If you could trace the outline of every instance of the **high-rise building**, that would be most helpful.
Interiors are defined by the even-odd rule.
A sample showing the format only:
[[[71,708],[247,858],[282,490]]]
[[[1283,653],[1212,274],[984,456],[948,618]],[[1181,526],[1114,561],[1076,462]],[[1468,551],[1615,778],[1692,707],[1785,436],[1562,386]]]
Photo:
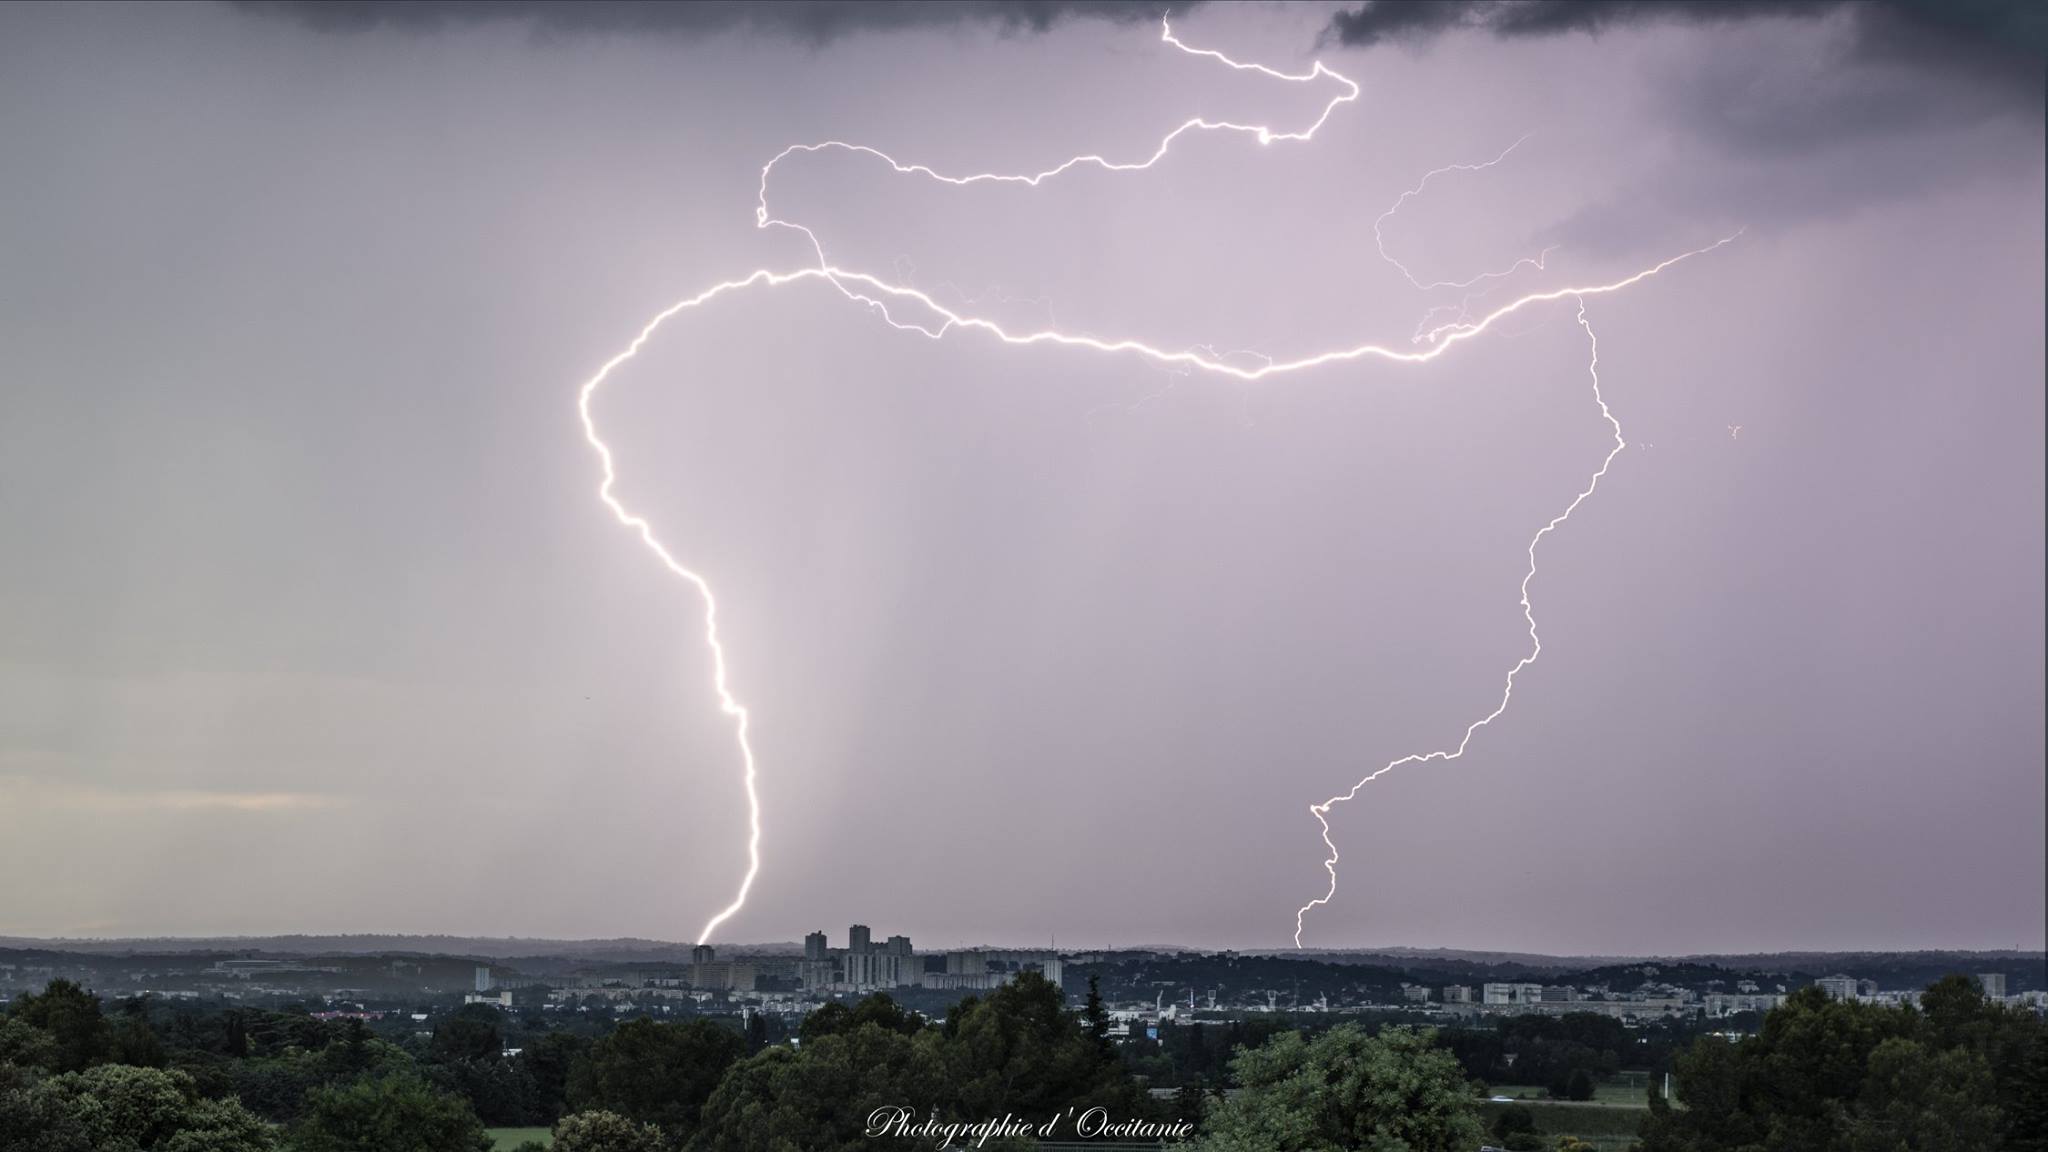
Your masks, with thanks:
[[[493,990],[494,984],[492,970],[489,966],[479,965],[474,968],[474,992],[479,993],[487,993]]]
[[[876,986],[877,954],[868,950],[857,951],[850,949],[843,958],[842,973],[844,982],[856,989],[864,989]]]
[[[907,957],[912,955],[911,939],[906,935],[891,935],[886,941],[882,951],[892,956]]]
[[[819,961],[829,959],[828,943],[826,934],[821,930],[810,933],[805,937],[804,948],[804,957],[806,961]]]
[[[2002,973],[1983,973],[1978,975],[1977,979],[1985,995],[1993,999],[2002,1000],[2006,997],[2006,976]]]
[[[853,953],[865,953],[871,950],[871,943],[870,930],[867,925],[855,924],[849,927],[849,937],[848,952]]]
[[[1445,1003],[1472,1003],[1472,989],[1468,986],[1452,986],[1443,986],[1440,995],[1441,1000]]]

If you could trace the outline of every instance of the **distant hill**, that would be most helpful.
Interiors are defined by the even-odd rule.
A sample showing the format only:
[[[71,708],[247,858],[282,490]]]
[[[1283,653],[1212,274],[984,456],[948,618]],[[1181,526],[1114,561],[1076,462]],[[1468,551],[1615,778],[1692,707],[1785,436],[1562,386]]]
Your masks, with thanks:
[[[1397,947],[1354,950],[1271,950],[1253,954],[1278,957],[1305,958],[1346,965],[1389,965],[1480,979],[1543,978],[1552,972],[1608,977],[1622,970],[1651,965],[1671,970],[1716,968],[1738,973],[1773,973],[1802,980],[1841,973],[1876,980],[1886,987],[1920,987],[1950,972],[2000,971],[2023,974],[2023,987],[2048,988],[2048,952],[2013,950],[1962,950],[1744,953],[1630,956],[1599,955],[1573,956]]]
[[[214,937],[149,937],[96,939],[0,937],[0,948],[108,955],[246,954],[301,955],[412,955],[486,958],[543,957],[614,962],[687,962],[693,946],[689,943],[632,938],[577,940],[416,935],[354,934]],[[721,956],[800,953],[801,947],[795,942],[717,945]]]
[[[1824,975],[1839,971],[1912,977],[1921,972],[1969,971],[1976,965],[2037,968],[2044,976],[2035,986],[2048,986],[2048,953],[2016,950],[1973,950],[1738,953],[1727,954],[1554,956],[1546,954],[1437,948],[1389,947],[1372,949],[1241,950],[1242,954],[1354,964],[1499,972],[1581,971],[1647,964],[1712,966],[1736,970]],[[419,955],[490,959],[545,958],[617,963],[687,963],[692,944],[641,938],[575,939],[384,934],[200,937],[56,938],[0,937],[0,948],[98,955],[263,954],[286,956],[319,955]],[[793,942],[717,943],[720,956],[799,955],[802,946]],[[1115,953],[1203,953],[1211,950],[1175,945],[1116,947]]]

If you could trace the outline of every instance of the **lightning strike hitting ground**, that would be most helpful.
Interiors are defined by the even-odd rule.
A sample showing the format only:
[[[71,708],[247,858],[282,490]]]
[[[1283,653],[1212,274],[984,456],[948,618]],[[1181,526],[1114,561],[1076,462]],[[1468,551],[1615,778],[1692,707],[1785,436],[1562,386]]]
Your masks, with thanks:
[[[755,755],[749,739],[749,714],[730,687],[726,653],[717,631],[717,605],[707,578],[676,560],[645,518],[631,511],[613,494],[617,476],[613,454],[598,432],[591,401],[615,370],[638,354],[662,324],[680,313],[741,290],[815,281],[876,312],[889,326],[937,340],[956,329],[977,332],[1007,346],[1046,345],[1106,354],[1127,354],[1173,370],[1195,370],[1249,382],[1334,364],[1372,358],[1407,364],[1428,363],[1526,307],[1569,298],[1579,302],[1579,321],[1590,335],[1583,298],[1622,291],[1690,258],[1710,252],[1734,240],[1739,233],[1682,253],[1620,279],[1523,295],[1473,321],[1461,319],[1422,331],[1414,342],[1426,347],[1402,349],[1367,343],[1284,359],[1259,357],[1255,364],[1233,363],[1242,353],[1218,353],[1204,346],[1170,351],[1134,338],[1101,338],[1049,328],[1013,332],[991,319],[949,309],[925,292],[832,264],[818,236],[805,225],[774,216],[767,191],[775,167],[794,155],[836,150],[874,157],[897,172],[962,186],[991,182],[1037,184],[1083,165],[1120,173],[1148,169],[1165,157],[1178,137],[1195,130],[1243,133],[1263,144],[1310,141],[1338,107],[1359,98],[1359,85],[1317,61],[1309,72],[1292,74],[1234,60],[1218,51],[1188,47],[1163,20],[1161,40],[1182,52],[1291,83],[1310,84],[1326,78],[1340,88],[1306,129],[1281,133],[1268,126],[1191,118],[1169,132],[1144,160],[1114,161],[1090,153],[1033,174],[946,175],[923,165],[906,165],[873,147],[836,141],[786,147],[761,169],[756,212],[757,228],[786,228],[804,234],[817,257],[817,265],[780,272],[763,269],[712,286],[657,313],[624,350],[605,363],[577,392],[577,405],[585,438],[603,467],[598,497],[622,525],[633,530],[667,570],[690,585],[704,606],[705,642],[711,654],[715,689],[723,712],[733,718],[748,802],[748,866],[733,900],[710,918],[696,938],[705,943],[743,906],[761,867],[762,826]],[[1332,805],[1350,799],[1367,782],[1402,764],[1461,756],[1474,733],[1503,713],[1508,699],[1505,694],[1501,706],[1469,728],[1455,752],[1435,752],[1396,760],[1363,779],[1346,794],[1312,807],[1328,850],[1329,892],[1298,910],[1295,938],[1298,947],[1305,913],[1335,896],[1337,855],[1325,817]],[[1526,588],[1534,573],[1534,547],[1593,491],[1592,484],[1531,542],[1522,602],[1533,642],[1536,634]],[[1528,266],[1543,268],[1539,257],[1461,284],[1424,285],[1402,268],[1409,280],[1423,288],[1468,286]],[[914,305],[938,321],[934,324],[897,320],[890,303]],[[1594,476],[1594,486],[1622,445],[1619,426],[1601,399],[1601,413],[1616,429],[1616,446]],[[1435,172],[1487,169],[1506,157],[1506,152],[1484,165],[1453,165]],[[1535,660],[1541,645],[1508,674],[1509,694],[1516,674]],[[1420,192],[1429,175],[1393,207]]]
[[[1594,492],[1615,457],[1626,447],[1620,423],[1611,412],[1600,390],[1597,338],[1587,318],[1583,298],[1578,303],[1577,321],[1589,337],[1589,366],[1593,395],[1602,415],[1613,431],[1614,444],[1585,487],[1564,510],[1535,534],[1526,550],[1529,564],[1520,586],[1520,599],[1532,644],[1531,653],[1517,662],[1507,673],[1501,703],[1490,713],[1470,725],[1454,750],[1413,754],[1394,760],[1359,780],[1349,791],[1309,808],[1321,829],[1321,838],[1330,852],[1324,864],[1331,882],[1325,895],[1311,901],[1298,910],[1294,940],[1296,947],[1300,947],[1305,915],[1311,910],[1330,901],[1336,894],[1339,853],[1331,839],[1327,816],[1334,805],[1351,800],[1369,782],[1400,766],[1437,760],[1450,761],[1463,757],[1475,733],[1502,715],[1508,707],[1517,675],[1539,658],[1542,648],[1527,588],[1537,572],[1536,547]]]

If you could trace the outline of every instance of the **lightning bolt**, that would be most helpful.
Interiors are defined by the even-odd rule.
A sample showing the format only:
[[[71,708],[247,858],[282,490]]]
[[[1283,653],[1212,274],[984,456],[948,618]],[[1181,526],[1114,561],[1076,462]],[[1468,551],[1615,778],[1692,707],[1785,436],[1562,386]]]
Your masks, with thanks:
[[[1384,224],[1397,213],[1403,204],[1423,193],[1433,178],[1453,172],[1473,173],[1488,170],[1505,161],[1529,136],[1524,135],[1509,145],[1493,159],[1482,163],[1445,165],[1425,173],[1415,186],[1403,192],[1374,222],[1372,229],[1377,250],[1382,259],[1397,269],[1412,286],[1421,291],[1429,291],[1440,288],[1468,289],[1486,281],[1506,277],[1525,267],[1543,270],[1548,256],[1557,246],[1545,247],[1537,256],[1521,258],[1506,269],[1484,272],[1462,281],[1441,280],[1424,283],[1407,266],[1387,252],[1383,231]]]
[[[1306,128],[1283,132],[1268,126],[1191,118],[1168,132],[1148,156],[1118,162],[1097,154],[1079,155],[1038,173],[949,175],[920,164],[905,164],[874,147],[835,140],[786,147],[761,168],[755,216],[758,229],[781,228],[802,233],[816,257],[816,264],[781,272],[761,267],[740,278],[722,281],[655,314],[624,349],[601,366],[577,391],[577,407],[585,439],[602,464],[598,498],[622,526],[631,529],[670,573],[689,585],[703,606],[704,640],[711,658],[715,691],[723,713],[733,718],[748,804],[748,866],[734,898],[706,922],[697,939],[707,943],[725,921],[742,909],[761,866],[762,825],[757,760],[750,741],[749,712],[731,689],[726,650],[719,638],[716,601],[708,578],[677,560],[644,517],[630,510],[615,493],[617,474],[613,452],[599,434],[591,406],[599,390],[619,367],[637,355],[665,322],[729,294],[814,281],[871,310],[893,328],[937,340],[956,330],[972,332],[1010,347],[1049,346],[1140,359],[1173,371],[1199,371],[1250,382],[1346,362],[1374,359],[1406,364],[1427,364],[1523,309],[1568,298],[1577,299],[1584,326],[1584,298],[1623,291],[1682,262],[1732,242],[1740,232],[1669,258],[1620,279],[1526,294],[1472,321],[1461,319],[1424,331],[1405,349],[1366,342],[1285,359],[1260,356],[1250,365],[1242,353],[1219,353],[1205,346],[1168,350],[1135,338],[1104,338],[1045,327],[1014,332],[994,320],[948,308],[922,290],[834,264],[812,228],[774,215],[768,190],[775,169],[791,157],[837,150],[874,158],[898,173],[958,186],[994,183],[1038,184],[1084,166],[1117,173],[1146,170],[1165,159],[1178,139],[1192,131],[1246,134],[1262,145],[1310,141],[1339,107],[1358,99],[1361,86],[1318,61],[1306,73],[1288,73],[1183,43],[1162,19],[1161,41],[1186,54],[1297,85],[1331,81],[1340,89]],[[1296,945],[1305,913],[1335,896],[1337,854],[1324,817],[1331,805],[1350,798],[1363,784],[1401,764],[1461,755],[1473,732],[1500,715],[1503,707],[1473,725],[1455,753],[1432,753],[1391,763],[1360,782],[1349,794],[1313,807],[1329,850],[1330,891],[1297,913]],[[937,322],[899,320],[890,305],[917,307]],[[1506,152],[1484,165],[1449,166],[1436,172],[1490,168],[1506,157]],[[1484,274],[1469,283],[1504,275],[1532,262],[1524,259],[1506,272]],[[1569,509],[1537,534],[1537,542],[1570,514]],[[1510,692],[1514,675],[1536,658],[1533,653],[1509,674]],[[1421,190],[1421,184],[1394,204],[1395,209]]]
[[[1589,369],[1594,399],[1613,434],[1613,445],[1585,487],[1567,507],[1534,535],[1526,551],[1528,566],[1520,585],[1520,601],[1533,648],[1508,671],[1500,704],[1487,715],[1468,726],[1455,749],[1412,754],[1390,762],[1359,780],[1345,793],[1309,807],[1320,828],[1322,840],[1330,852],[1324,864],[1330,880],[1327,892],[1298,909],[1294,941],[1299,949],[1307,912],[1334,899],[1337,887],[1337,864],[1341,856],[1331,839],[1327,817],[1335,805],[1352,800],[1365,785],[1396,768],[1411,764],[1461,759],[1475,734],[1501,716],[1509,706],[1516,677],[1539,658],[1542,649],[1528,589],[1537,572],[1536,550],[1540,543],[1592,495],[1614,459],[1626,446],[1621,427],[1602,395],[1599,378],[1597,337],[1587,317],[1583,297],[1578,302],[1577,321],[1587,334],[1590,348]]]

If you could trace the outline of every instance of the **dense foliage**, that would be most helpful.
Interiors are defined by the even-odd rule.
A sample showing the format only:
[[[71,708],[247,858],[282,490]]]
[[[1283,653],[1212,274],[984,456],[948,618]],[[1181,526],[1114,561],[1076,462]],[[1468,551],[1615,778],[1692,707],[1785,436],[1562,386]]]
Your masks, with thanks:
[[[1455,1058],[1432,1045],[1429,1034],[1394,1028],[1373,1037],[1347,1023],[1310,1040],[1297,1033],[1283,1033],[1261,1047],[1240,1051],[1232,1066],[1241,1091],[1210,1111],[1202,1151],[1214,1152],[1468,1152],[1478,1146],[1481,1133],[1473,1098]]]
[[[1041,977],[1028,974],[930,1019],[883,995],[817,1009],[792,1031],[778,1019],[597,1022],[472,1004],[432,1018],[318,1018],[301,1009],[139,998],[109,1003],[62,979],[14,1001],[0,1020],[0,1152],[486,1152],[486,1127],[552,1128],[558,1152],[887,1152],[937,1146],[930,1132],[874,1131],[877,1116],[906,1109],[906,1121],[971,1124],[1007,1116],[1073,1140],[1082,1113],[1136,1124],[1199,1120],[1195,1143],[1207,1152],[1469,1152],[1485,1141],[1514,1150],[1561,1148],[1555,1116],[1604,1117],[1600,1140],[1624,1139],[1642,1116],[1640,1152],[2048,1152],[2048,1029],[2037,1015],[1989,1002],[1963,977],[1936,982],[1915,1009],[1836,1001],[1809,989],[1763,1019],[1757,1036],[1732,1039],[1687,1022],[1631,1027],[1594,1015],[1502,1017],[1442,1032],[1283,1017],[1249,1021],[1161,1024],[1156,1038],[1111,1039],[1111,1018],[1094,984],[1078,1009]],[[1586,1101],[1618,1071],[1673,1070],[1677,1103],[1652,1097],[1648,1110],[1479,1101],[1489,1080],[1532,1085],[1563,1101]],[[1029,1146],[1015,1135],[953,1140],[993,1152]]]
[[[1937,982],[1923,995],[1919,1009],[1832,1000],[1816,989],[1803,990],[1766,1017],[1758,1036],[1734,1042],[1706,1037],[1676,1061],[1678,1108],[1655,1099],[1641,1135],[1643,1152],[2048,1152],[2048,1030],[2037,1015],[1987,1001],[1969,979],[1954,975]]]

